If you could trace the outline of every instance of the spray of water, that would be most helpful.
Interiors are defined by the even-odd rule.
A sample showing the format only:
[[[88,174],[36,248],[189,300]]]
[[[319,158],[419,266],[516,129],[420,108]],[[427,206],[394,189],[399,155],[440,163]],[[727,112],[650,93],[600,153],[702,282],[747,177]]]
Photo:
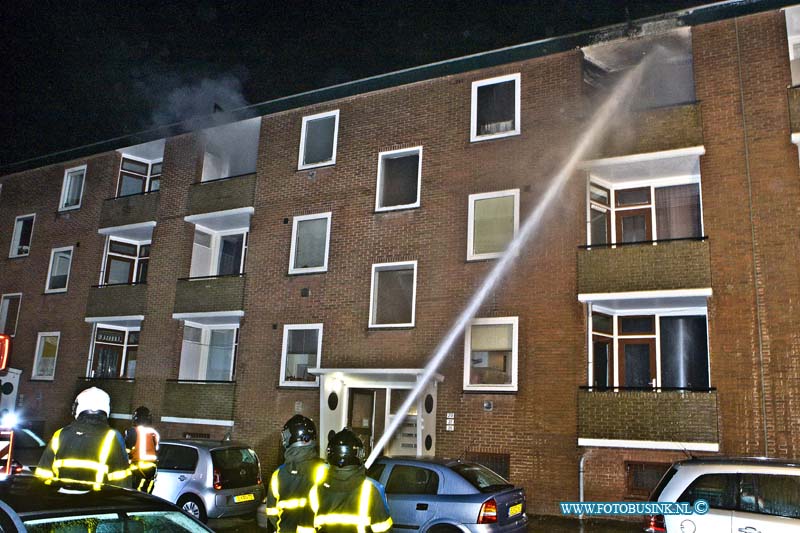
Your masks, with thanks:
[[[484,301],[507,272],[523,247],[533,234],[534,230],[540,223],[548,208],[559,195],[578,165],[585,157],[589,149],[601,138],[612,119],[641,80],[643,70],[650,57],[646,57],[620,81],[604,104],[599,108],[578,140],[575,147],[552,180],[541,200],[532,211],[503,255],[497,262],[456,320],[436,349],[415,386],[397,412],[406,414],[415,402],[469,323],[480,308]],[[401,416],[395,416],[366,460],[366,467],[370,466],[385,447],[405,418]]]

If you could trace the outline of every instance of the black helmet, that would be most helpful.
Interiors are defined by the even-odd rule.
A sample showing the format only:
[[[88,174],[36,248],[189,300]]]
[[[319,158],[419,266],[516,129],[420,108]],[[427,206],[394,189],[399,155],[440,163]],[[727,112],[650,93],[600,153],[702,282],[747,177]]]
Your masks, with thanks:
[[[362,464],[365,458],[365,448],[362,442],[357,435],[348,428],[344,429],[329,439],[327,450],[327,459],[329,464],[334,466],[341,467],[352,465],[359,466]]]
[[[292,447],[312,445],[317,439],[317,433],[315,424],[312,420],[304,416],[298,414],[289,419],[284,425],[281,433],[282,443],[285,449]]]
[[[140,406],[135,409],[132,416],[132,421],[134,425],[152,425],[152,417],[149,409],[144,406]]]

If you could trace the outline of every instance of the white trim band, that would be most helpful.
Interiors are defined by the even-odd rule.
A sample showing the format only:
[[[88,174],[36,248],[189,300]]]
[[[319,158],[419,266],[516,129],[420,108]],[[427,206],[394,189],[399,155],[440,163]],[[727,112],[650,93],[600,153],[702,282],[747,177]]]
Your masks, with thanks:
[[[125,225],[112,227],[107,227],[98,229],[98,233],[102,235],[112,235],[126,231],[139,229],[150,228],[154,228],[156,225],[156,221],[147,221],[145,222]]]
[[[244,310],[233,310],[232,311],[202,312],[173,313],[172,318],[179,320],[187,320],[203,318],[213,318],[236,317],[240,318],[244,316]]]
[[[630,440],[610,439],[578,438],[578,446],[589,447],[600,447],[623,448],[663,450],[690,451],[719,452],[719,444],[707,442],[687,442],[665,441]]]
[[[588,160],[581,163],[580,168],[586,170],[599,167],[614,166],[627,163],[633,163],[637,162],[691,156],[699,156],[705,154],[704,144],[696,146],[678,149],[643,153]]]
[[[109,416],[109,418],[114,419],[118,419],[131,420],[133,415],[127,414],[113,413],[113,411]]]
[[[85,322],[89,323],[106,322],[134,321],[143,321],[145,317],[142,315],[126,315],[124,316],[118,316],[96,317],[85,317]]]
[[[191,223],[197,223],[209,218],[224,217],[242,214],[253,215],[254,213],[254,207],[242,207],[233,209],[220,211],[210,212],[192,215],[188,215],[184,217],[184,221]]]
[[[588,293],[578,294],[578,301],[583,303],[612,300],[633,300],[663,298],[692,297],[704,296],[708,297],[712,296],[712,287],[707,288],[670,290],[638,291],[608,293]]]
[[[207,425],[216,426],[233,427],[234,421],[230,420],[212,419],[191,418],[177,417],[161,416],[161,422],[188,424]]]

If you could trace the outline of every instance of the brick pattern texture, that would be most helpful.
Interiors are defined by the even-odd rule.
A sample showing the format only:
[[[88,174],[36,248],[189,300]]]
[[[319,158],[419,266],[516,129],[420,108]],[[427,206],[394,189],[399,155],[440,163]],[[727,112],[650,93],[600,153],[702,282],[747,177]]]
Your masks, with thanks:
[[[147,285],[143,284],[135,285],[114,285],[90,288],[87,300],[85,317],[101,317],[122,316],[143,315],[146,308]]]
[[[213,278],[182,279],[177,282],[174,311],[176,313],[205,312],[232,311],[242,311],[246,281],[246,276],[233,275]]]
[[[194,184],[189,190],[189,205],[187,213],[191,215],[253,206],[256,174],[250,174],[227,179],[203,182]]]
[[[158,213],[160,195],[158,191],[144,194],[140,194],[116,198],[110,198],[103,201],[102,206],[99,227],[104,228],[122,226],[141,223],[145,222],[156,221]]]

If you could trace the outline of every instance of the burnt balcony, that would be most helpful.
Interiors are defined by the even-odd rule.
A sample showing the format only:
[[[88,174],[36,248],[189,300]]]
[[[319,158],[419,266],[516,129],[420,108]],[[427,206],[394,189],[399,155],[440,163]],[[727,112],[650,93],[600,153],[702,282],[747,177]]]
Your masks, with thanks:
[[[711,288],[711,273],[708,241],[706,237],[693,238],[604,245],[581,246],[578,252],[578,294],[587,294]]]
[[[712,447],[719,442],[717,418],[717,393],[715,389],[698,390],[676,389],[600,389],[581,387],[578,392],[578,431],[579,445],[602,445],[595,441],[636,441],[669,442],[685,444],[703,444]]]
[[[796,87],[790,87],[788,90],[788,103],[790,119],[790,125],[791,133],[800,133],[800,86]]]
[[[130,283],[128,284],[116,284],[92,286],[89,292],[85,316],[90,317],[109,317],[143,315],[145,314],[147,284],[141,283]]]
[[[134,389],[135,383],[132,379],[118,378],[95,378],[79,377],[76,387],[75,395],[84,390],[90,387],[97,387],[108,393],[111,399],[111,412],[115,414],[129,415],[133,410]]]
[[[240,274],[228,275],[188,278],[179,279],[177,283],[174,313],[208,313],[243,310],[245,283],[245,274]]]
[[[219,179],[195,183],[190,187],[188,205],[188,215],[193,215],[212,212],[224,211],[254,206],[256,173],[250,173]]]
[[[589,159],[598,159],[679,149],[703,145],[703,133],[701,111],[699,102],[644,110],[631,113],[629,121],[622,127],[612,128],[605,141]]]
[[[159,201],[159,191],[150,192],[105,199],[101,211],[99,228],[103,228],[125,226],[157,220]]]
[[[235,381],[191,381],[167,380],[161,411],[163,417],[177,418],[220,420],[233,421],[236,386]]]

